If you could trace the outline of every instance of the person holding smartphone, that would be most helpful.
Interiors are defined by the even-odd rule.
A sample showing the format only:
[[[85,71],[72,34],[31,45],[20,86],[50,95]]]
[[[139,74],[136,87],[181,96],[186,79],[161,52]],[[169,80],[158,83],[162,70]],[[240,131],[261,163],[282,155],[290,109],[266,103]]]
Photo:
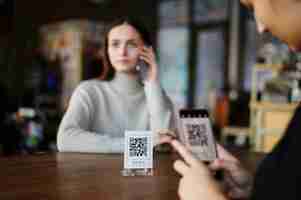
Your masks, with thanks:
[[[174,168],[182,177],[179,183],[178,192],[181,200],[199,200],[203,199],[210,200],[240,199],[263,200],[271,199],[272,200],[295,200],[300,199],[299,184],[301,180],[300,165],[301,136],[300,132],[301,128],[301,108],[299,104],[294,115],[282,139],[260,164],[257,170],[254,181],[252,180],[252,176],[243,168],[238,160],[221,146],[217,146],[218,158],[208,167],[197,159],[185,146],[178,141],[170,139],[169,142],[174,148],[184,159],[175,161]],[[289,48],[294,51],[301,51],[301,0],[241,0],[241,3],[253,10],[257,24],[258,30],[261,33],[266,31],[270,32],[284,42],[288,44]],[[223,188],[220,183],[213,178],[212,171],[220,169],[224,171]]]
[[[128,17],[124,17],[117,20],[108,26],[104,35],[103,60],[104,65],[102,73],[98,79],[84,81],[77,87],[72,96],[67,110],[62,120],[58,131],[57,140],[57,146],[59,151],[64,152],[89,152],[110,153],[123,152],[124,146],[124,134],[125,130],[152,130],[154,134],[154,138],[159,138],[158,130],[165,129],[173,129],[173,108],[170,100],[161,87],[159,81],[158,67],[154,50],[152,46],[150,35],[144,26],[140,23]],[[142,61],[147,64],[147,75],[142,85],[137,68],[137,63]]]

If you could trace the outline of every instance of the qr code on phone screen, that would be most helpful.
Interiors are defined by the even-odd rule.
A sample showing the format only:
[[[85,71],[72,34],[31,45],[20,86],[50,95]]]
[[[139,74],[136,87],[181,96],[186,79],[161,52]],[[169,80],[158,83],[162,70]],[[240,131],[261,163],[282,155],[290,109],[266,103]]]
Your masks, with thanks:
[[[129,140],[129,153],[130,157],[147,157],[148,155],[147,150],[148,142],[148,138],[146,137],[130,137]]]
[[[206,133],[207,133],[206,125],[204,124],[186,124],[186,126],[188,134],[188,138],[189,144],[193,146],[194,145],[208,146],[208,138]]]

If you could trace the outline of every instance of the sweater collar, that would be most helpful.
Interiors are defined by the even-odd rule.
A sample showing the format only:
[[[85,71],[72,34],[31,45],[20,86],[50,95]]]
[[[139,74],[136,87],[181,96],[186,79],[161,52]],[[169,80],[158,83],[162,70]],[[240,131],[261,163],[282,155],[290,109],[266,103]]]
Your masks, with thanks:
[[[113,88],[115,89],[122,93],[133,94],[134,94],[143,90],[143,86],[138,79],[138,77],[128,75],[128,74],[120,72],[116,72],[114,77],[112,81],[111,80]]]

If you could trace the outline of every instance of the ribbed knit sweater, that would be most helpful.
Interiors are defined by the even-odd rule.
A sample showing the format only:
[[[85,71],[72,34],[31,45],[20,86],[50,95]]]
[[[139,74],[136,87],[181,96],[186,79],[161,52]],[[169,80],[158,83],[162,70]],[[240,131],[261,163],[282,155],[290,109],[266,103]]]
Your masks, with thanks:
[[[145,82],[144,86],[135,78],[123,73],[116,73],[113,81],[102,81],[95,79],[81,82],[75,90],[70,100],[68,108],[60,124],[57,137],[57,147],[60,152],[79,152],[102,153],[118,153],[123,152],[124,146],[124,134],[125,130],[152,130],[155,135],[157,130],[160,129],[172,128],[173,120],[173,111],[171,102],[160,86],[159,82]]]

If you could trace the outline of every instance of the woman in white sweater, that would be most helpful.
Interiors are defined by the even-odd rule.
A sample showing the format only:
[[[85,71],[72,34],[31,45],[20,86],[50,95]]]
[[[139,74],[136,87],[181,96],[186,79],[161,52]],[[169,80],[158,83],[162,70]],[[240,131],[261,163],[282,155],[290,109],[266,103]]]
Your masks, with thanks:
[[[105,35],[104,48],[104,69],[99,79],[84,81],[76,88],[70,100],[68,108],[62,120],[58,131],[57,140],[58,151],[65,152],[117,153],[123,152],[124,134],[125,130],[152,130],[156,139],[159,129],[173,129],[172,124],[173,115],[171,102],[162,89],[159,82],[158,68],[155,55],[151,45],[151,40],[149,35],[145,28],[138,23],[128,18],[118,20],[109,26]],[[150,66],[146,78],[141,84],[136,68],[138,58],[143,60]]]

